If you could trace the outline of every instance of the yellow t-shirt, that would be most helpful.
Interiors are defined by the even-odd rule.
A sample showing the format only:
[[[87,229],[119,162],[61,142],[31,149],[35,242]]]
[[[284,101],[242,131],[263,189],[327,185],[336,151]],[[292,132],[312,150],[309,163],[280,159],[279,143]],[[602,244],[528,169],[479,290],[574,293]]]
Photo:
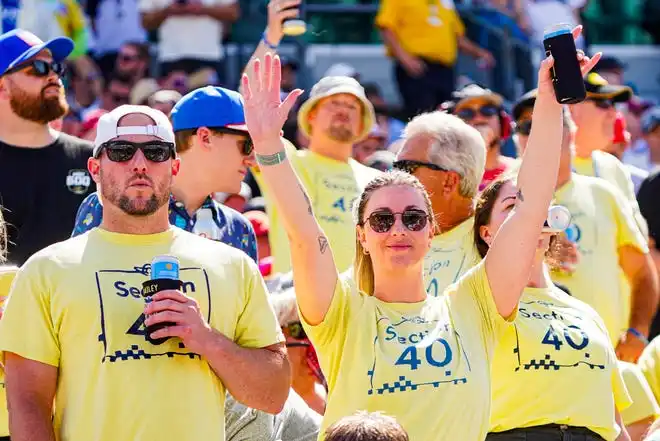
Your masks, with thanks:
[[[352,204],[370,180],[382,172],[363,165],[352,159],[347,162],[337,161],[306,150],[300,150],[287,154],[311,201],[316,218],[328,239],[337,268],[341,272],[349,269],[352,265],[355,253],[355,227],[352,217]],[[275,204],[269,197],[267,186],[257,171],[255,177],[267,202],[267,211],[269,218],[269,241],[273,258],[273,273],[284,273],[291,270],[291,258],[289,241]]]
[[[431,248],[425,257],[424,266],[424,276],[428,294],[434,296],[442,294],[448,286],[454,283],[466,272],[482,260],[474,244],[473,226],[475,218],[471,217],[454,228],[433,238]]]
[[[491,419],[491,432],[499,432],[520,428],[556,424],[587,428],[609,441],[615,440],[620,430],[615,420],[615,409],[624,409],[631,403],[617,361],[615,352],[602,320],[591,307],[567,294],[555,286],[547,288],[526,288],[520,301],[517,318],[513,326],[508,329],[498,343],[493,364],[493,397]]]
[[[657,401],[660,403],[660,336],[654,338],[644,350],[638,361],[638,363]]]
[[[142,282],[149,278],[150,262],[155,255],[173,255],[179,258],[184,292],[198,301],[203,315],[211,326],[242,347],[261,348],[284,340],[266,294],[265,286],[256,265],[246,254],[227,245],[205,239],[172,226],[165,232],[149,235],[132,235],[112,233],[96,228],[85,234],[53,245],[37,253],[26,262],[17,275],[0,324],[0,350],[57,367],[59,372],[55,403],[54,430],[59,441],[174,440],[224,440],[224,410],[225,388],[206,361],[186,348],[179,339],[171,339],[159,345],[148,343],[144,334],[143,315],[144,301],[140,294]]]
[[[386,28],[394,33],[398,42],[407,53],[449,66],[454,66],[458,55],[458,38],[465,34],[465,27],[455,8],[453,0],[381,0],[379,9],[375,22],[379,28]],[[388,48],[388,55],[392,57],[392,52]]]
[[[660,415],[660,408],[654,395],[639,366],[635,364],[619,361],[619,366],[627,389],[632,400],[632,404],[626,409],[620,412],[624,425],[628,426],[651,417],[655,419]]]
[[[573,296],[585,302],[596,310],[605,323],[613,343],[617,342],[621,332],[628,328],[630,309],[630,288],[626,281],[626,277],[619,265],[618,248],[627,245],[634,246],[644,252],[648,252],[647,243],[636,224],[630,207],[618,190],[605,180],[573,174],[571,181],[556,191],[554,203],[564,205],[572,214],[572,222],[566,233],[578,246],[580,257],[574,273],[570,274],[554,271],[551,274],[553,281],[566,287]]]
[[[321,366],[329,385],[328,401],[321,431],[341,418],[359,410],[382,411],[394,417],[407,431],[412,441],[483,440],[487,432],[490,409],[490,367],[496,342],[509,323],[497,313],[483,264],[475,267],[450,288],[447,296],[431,297],[419,303],[387,303],[351,289],[350,284],[339,278],[330,307],[323,322],[315,326],[304,323],[305,329],[316,349]]]
[[[4,307],[5,300],[8,295],[12,283],[18,270],[18,267],[12,266],[0,266],[0,308]],[[7,409],[5,384],[4,369],[0,368],[0,436],[9,436],[8,410]]]
[[[648,237],[648,226],[645,219],[641,214],[637,200],[632,179],[629,172],[622,163],[615,156],[603,151],[595,150],[590,157],[584,158],[574,157],[573,164],[576,173],[586,176],[599,177],[606,180],[619,189],[623,195],[631,204],[635,220],[644,237]]]

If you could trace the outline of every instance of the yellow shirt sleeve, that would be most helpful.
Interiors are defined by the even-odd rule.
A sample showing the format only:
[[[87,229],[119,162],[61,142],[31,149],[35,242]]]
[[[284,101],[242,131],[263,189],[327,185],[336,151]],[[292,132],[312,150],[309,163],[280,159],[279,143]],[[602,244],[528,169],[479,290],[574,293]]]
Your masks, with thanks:
[[[632,404],[628,408],[621,410],[617,404],[624,423],[627,426],[650,417],[657,418],[660,414],[660,409],[651,389],[639,366],[634,364],[620,361],[619,364],[623,380],[632,400]]]
[[[268,299],[266,286],[255,262],[246,255],[243,259],[243,268],[245,284],[245,298],[244,309],[238,319],[235,337],[236,342],[240,347],[255,348],[261,348],[285,341],[284,337],[271,304]]]
[[[8,410],[7,409],[4,371],[0,366],[0,436],[9,436]],[[2,308],[10,290],[13,281],[18,270],[18,267],[0,267],[0,308]]]
[[[60,356],[60,348],[56,326],[53,322],[50,312],[51,293],[49,283],[49,273],[45,256],[36,255],[26,262],[17,274],[7,300],[3,317],[0,321],[0,351],[14,353],[22,357],[54,366],[59,366]]]
[[[644,350],[638,361],[638,364],[652,391],[657,402],[660,402],[660,352],[659,348],[660,344],[660,336],[653,339],[650,343]]]
[[[612,193],[613,197],[610,198],[617,228],[617,243],[618,247],[627,246],[633,246],[645,254],[649,251],[647,241],[640,230],[634,217],[632,206],[625,199],[622,194],[617,188],[602,181],[603,185],[608,185]]]
[[[376,27],[393,30],[397,24],[397,2],[401,0],[381,0],[379,9],[375,20]]]

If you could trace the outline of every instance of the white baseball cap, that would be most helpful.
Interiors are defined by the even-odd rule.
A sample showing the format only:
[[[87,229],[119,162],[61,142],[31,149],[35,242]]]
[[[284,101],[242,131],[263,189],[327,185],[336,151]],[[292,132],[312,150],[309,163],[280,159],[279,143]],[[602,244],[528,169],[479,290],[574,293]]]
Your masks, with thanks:
[[[174,143],[175,141],[172,125],[166,115],[160,111],[141,105],[122,105],[107,113],[101,116],[98,122],[96,136],[94,143],[93,156],[97,156],[103,144],[121,135],[152,135],[157,137],[166,142]],[[155,125],[135,126],[119,126],[119,122],[124,116],[135,113],[139,114],[143,114],[149,117],[154,121]]]

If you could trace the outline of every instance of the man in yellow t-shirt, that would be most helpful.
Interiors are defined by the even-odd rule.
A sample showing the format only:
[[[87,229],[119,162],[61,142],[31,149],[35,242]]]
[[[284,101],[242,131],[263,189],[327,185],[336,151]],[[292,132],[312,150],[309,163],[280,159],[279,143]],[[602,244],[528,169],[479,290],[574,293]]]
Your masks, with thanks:
[[[6,387],[5,382],[4,369],[0,366],[0,441],[9,441],[9,425],[6,395]],[[14,266],[0,266],[0,319],[2,316],[2,309],[9,292],[12,283],[18,270],[18,268]],[[2,219],[0,215],[0,224],[2,223]]]
[[[425,258],[424,276],[428,294],[432,296],[441,295],[449,285],[455,282],[466,272],[481,260],[474,241],[474,212],[475,200],[484,170],[486,151],[484,141],[478,131],[459,118],[440,111],[435,111],[418,116],[408,123],[405,129],[405,139],[394,166],[399,169],[409,172],[418,178],[429,194],[434,214],[439,227]]]
[[[632,208],[618,189],[605,180],[579,175],[572,171],[576,127],[567,110],[564,115],[564,135],[554,203],[565,206],[571,213],[572,221],[566,232],[566,239],[577,247],[579,257],[572,271],[553,270],[551,274],[552,280],[566,287],[572,295],[593,307],[603,319],[620,359],[635,362],[644,348],[658,301],[658,281],[652,265],[646,238],[642,235],[634,219]],[[526,134],[531,127],[526,119],[531,113],[535,100],[533,96],[526,94],[513,110],[518,119],[516,141],[520,150],[524,152],[528,137],[519,130],[525,128]]]
[[[619,367],[627,390],[632,400],[632,404],[621,412],[621,417],[631,440],[641,440],[650,427],[660,415],[660,407],[639,365],[625,362],[619,362]]]
[[[99,228],[36,252],[20,269],[12,286],[0,326],[0,349],[3,353],[13,438],[101,441],[128,440],[223,440],[225,390],[248,406],[276,414],[283,408],[290,386],[289,365],[281,333],[256,264],[246,254],[227,245],[191,234],[168,224],[168,202],[173,178],[181,165],[175,153],[172,127],[165,114],[144,106],[121,106],[99,119],[93,157],[87,165],[103,196],[103,221]],[[167,289],[145,297],[140,287],[154,275],[150,263],[154,256],[171,255],[179,260],[180,290]]]
[[[434,110],[443,102],[449,100],[455,85],[455,66],[460,49],[489,67],[493,67],[496,61],[488,51],[479,47],[465,36],[465,28],[452,0],[381,0],[376,20],[376,26],[381,30],[381,34],[388,51],[388,55],[393,58],[396,81],[409,119],[421,112]]]
[[[632,91],[628,86],[611,85],[597,73],[591,73],[586,76],[584,81],[587,92],[587,98],[584,102],[570,106],[571,114],[577,126],[577,131],[575,137],[575,155],[573,166],[575,172],[582,175],[602,178],[617,187],[628,201],[632,208],[635,219],[644,236],[648,236],[648,228],[637,203],[633,182],[629,172],[621,162],[614,156],[606,152],[613,139],[616,115],[615,104],[629,101],[632,96]]]

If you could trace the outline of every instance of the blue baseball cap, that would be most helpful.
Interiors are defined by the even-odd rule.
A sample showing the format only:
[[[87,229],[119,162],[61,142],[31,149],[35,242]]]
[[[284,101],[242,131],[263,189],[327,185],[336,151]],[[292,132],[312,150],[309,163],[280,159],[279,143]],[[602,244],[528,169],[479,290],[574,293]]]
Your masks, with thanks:
[[[50,51],[55,62],[60,62],[66,59],[74,49],[74,44],[71,39],[64,37],[60,37],[44,42],[34,34],[22,29],[17,29],[0,35],[0,76],[4,75],[8,70],[32,58],[46,48]]]
[[[174,131],[188,130],[203,127],[221,127],[241,131],[248,131],[245,121],[243,99],[238,92],[215,86],[206,86],[188,93],[178,101],[171,112],[171,118]]]

